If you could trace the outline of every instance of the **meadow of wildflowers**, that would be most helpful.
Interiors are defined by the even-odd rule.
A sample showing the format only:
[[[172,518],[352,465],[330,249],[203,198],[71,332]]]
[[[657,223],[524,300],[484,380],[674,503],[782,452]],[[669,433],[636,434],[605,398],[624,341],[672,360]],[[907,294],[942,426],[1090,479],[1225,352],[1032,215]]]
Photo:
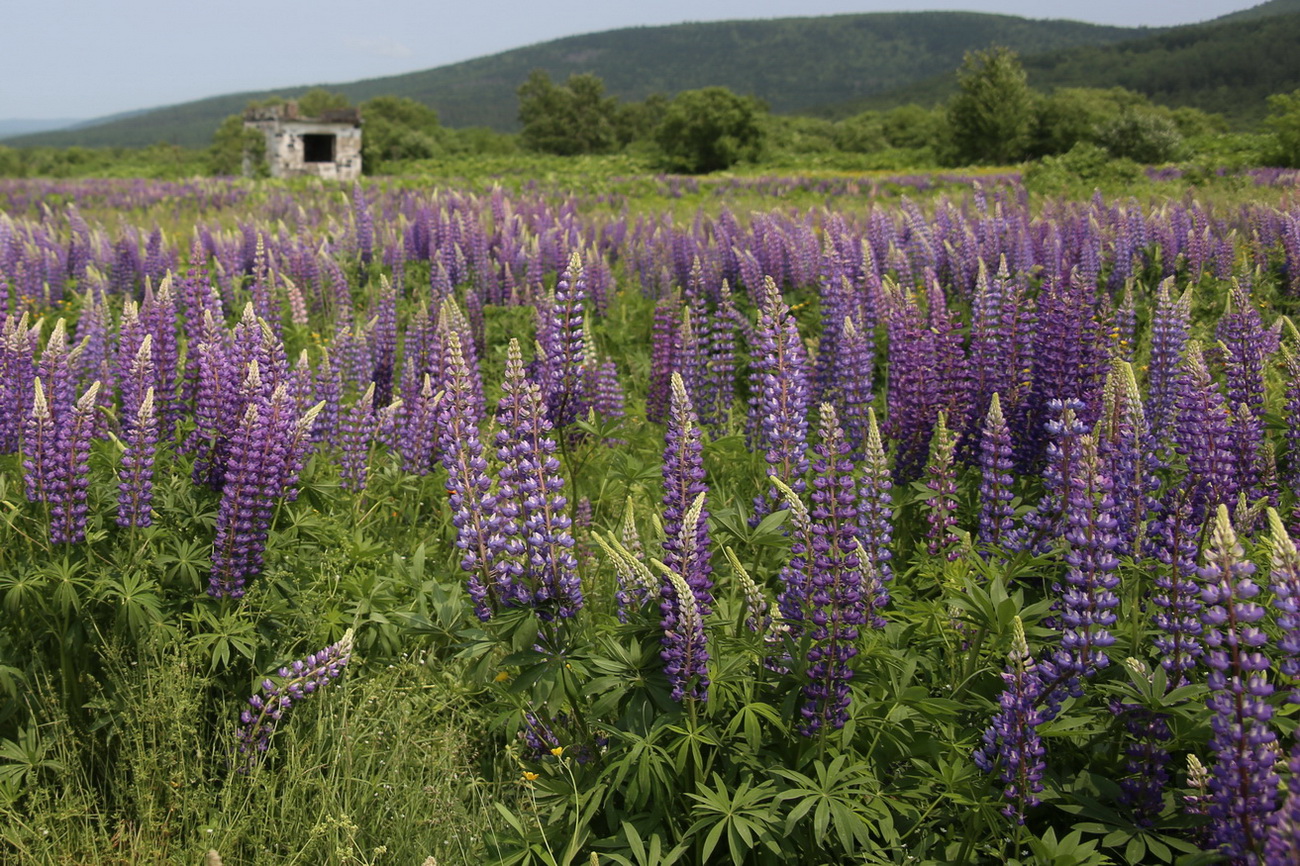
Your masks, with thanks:
[[[211,847],[228,862],[777,863],[1296,863],[1300,787],[1300,330],[1300,202],[1295,175],[1264,174],[1223,187],[1090,200],[1031,197],[1014,177],[618,179],[582,186],[260,185],[238,182],[0,181],[0,861],[193,863]]]

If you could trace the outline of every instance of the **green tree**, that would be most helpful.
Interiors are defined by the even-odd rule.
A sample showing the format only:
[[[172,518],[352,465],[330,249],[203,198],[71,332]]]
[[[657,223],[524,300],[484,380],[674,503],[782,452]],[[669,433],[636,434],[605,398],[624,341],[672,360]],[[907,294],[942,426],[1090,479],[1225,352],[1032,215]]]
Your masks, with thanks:
[[[305,117],[317,117],[328,111],[346,109],[351,107],[349,99],[342,94],[317,87],[308,91],[297,99],[300,114]]]
[[[1028,86],[1026,74],[1014,51],[1004,47],[995,47],[988,50],[967,53],[957,72],[959,91],[949,103],[947,113],[955,154],[960,161],[968,163],[1005,164],[1018,161],[1027,155],[1034,119],[1034,95]]]
[[[1300,168],[1300,89],[1288,94],[1276,94],[1268,97],[1269,115],[1264,123],[1273,136],[1275,142],[1271,160],[1286,167]]]
[[[607,153],[615,149],[618,139],[616,123],[617,99],[605,96],[603,81],[598,77],[588,73],[571,75],[564,85],[555,85],[544,70],[534,70],[517,91],[519,98],[519,118],[522,125],[521,142],[526,149],[560,155]]]
[[[656,134],[656,139],[671,168],[693,173],[703,173],[728,168],[741,161],[754,161],[761,155],[764,143],[763,117],[767,108],[755,98],[737,95],[725,87],[715,87],[680,92],[670,103]]]
[[[362,144],[363,164],[367,173],[372,173],[380,169],[383,163],[396,160],[423,159],[436,156],[445,150],[445,134],[435,110],[410,98],[391,96],[379,96],[361,103],[360,110],[364,125]]]
[[[262,131],[244,126],[243,115],[232,115],[225,118],[214,134],[212,144],[208,151],[208,164],[210,173],[219,176],[237,176],[247,173],[265,177],[268,172],[265,155],[266,142]]]

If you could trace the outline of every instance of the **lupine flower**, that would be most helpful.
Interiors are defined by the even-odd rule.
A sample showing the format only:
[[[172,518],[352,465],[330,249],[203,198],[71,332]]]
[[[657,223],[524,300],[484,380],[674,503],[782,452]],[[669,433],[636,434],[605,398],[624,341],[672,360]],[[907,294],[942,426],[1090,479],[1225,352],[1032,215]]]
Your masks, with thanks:
[[[567,267],[557,281],[551,315],[551,327],[544,332],[550,337],[544,340],[539,336],[539,343],[545,353],[544,370],[541,381],[548,418],[555,428],[564,428],[583,415],[590,399],[583,389],[584,379],[582,370],[587,361],[584,336],[586,285],[579,256],[575,251],[570,257]]]
[[[1262,860],[1263,866],[1294,866],[1300,862],[1300,744],[1293,746],[1288,765],[1290,773],[1285,800],[1275,816],[1264,843]]]
[[[707,700],[710,683],[707,666],[709,657],[702,613],[695,599],[695,593],[685,576],[664,566],[660,608],[663,615],[661,626],[664,632],[661,655],[674,700]],[[684,562],[694,561],[697,551],[693,548],[699,531],[705,494],[701,492],[683,517],[680,537]]]
[[[1013,500],[1011,470],[1014,466],[1013,449],[1009,430],[1002,412],[999,395],[995,392],[992,396],[989,410],[984,422],[980,444],[980,462],[982,473],[980,493],[980,540],[995,548],[1000,545],[1002,538],[1012,530],[1014,510],[1011,504]]]
[[[651,359],[649,391],[647,397],[646,414],[647,420],[656,423],[663,423],[666,418],[670,396],[670,379],[676,367],[674,351],[677,343],[678,313],[679,300],[675,297],[658,301],[654,311],[651,340]]]
[[[1063,629],[1061,643],[1055,661],[1060,672],[1068,677],[1086,678],[1109,664],[1107,649],[1115,640],[1109,629],[1116,620],[1118,576],[1114,573],[1119,564],[1114,551],[1118,544],[1110,479],[1101,470],[1094,436],[1081,436],[1078,470],[1070,480],[1063,517],[1063,536],[1068,546],[1065,556],[1067,567],[1063,585],[1055,587],[1060,594],[1060,619]],[[1077,684],[1072,684],[1072,691],[1077,691]]]
[[[774,282],[767,278],[762,311],[756,334],[758,342],[753,349],[752,379],[755,396],[751,398],[750,420],[753,434],[754,449],[763,452],[773,474],[800,494],[806,487],[804,476],[808,467],[806,448],[810,395],[807,379],[807,355],[794,318]],[[780,499],[773,491],[755,501],[755,519],[761,519],[770,504]]]
[[[890,546],[892,538],[892,479],[880,432],[873,409],[868,409],[868,425],[864,453],[863,468],[858,491],[858,509],[859,537],[864,549],[864,555],[872,567],[864,570],[873,578],[863,589],[865,602],[873,627],[880,628],[885,624],[880,612],[889,602],[888,586],[893,576]]]
[[[151,509],[155,452],[158,444],[157,418],[152,386],[147,389],[139,406],[134,411],[121,460],[117,522],[121,526],[148,527],[151,523]],[[142,349],[142,353],[147,351],[147,343]]]
[[[344,489],[356,492],[365,490],[367,483],[369,449],[375,427],[374,400],[374,385],[372,382],[367,390],[355,400],[345,416],[340,433],[340,450],[341,484]]]
[[[1176,403],[1173,439],[1179,454],[1186,458],[1187,470],[1186,486],[1192,489],[1191,507],[1193,519],[1200,523],[1212,513],[1214,505],[1234,501],[1237,492],[1234,457],[1228,445],[1231,441],[1230,412],[1208,370],[1198,343],[1191,341],[1188,346],[1185,361],[1175,385]]]
[[[1300,703],[1300,553],[1276,511],[1269,507],[1268,514],[1270,526],[1272,553],[1272,576],[1273,606],[1276,612],[1276,623],[1282,635],[1275,645],[1283,657],[1278,664],[1281,672],[1291,680],[1293,688],[1290,697],[1291,703]]]
[[[1274,817],[1277,798],[1276,733],[1270,723],[1273,707],[1267,702],[1274,690],[1266,675],[1270,662],[1263,650],[1269,638],[1256,624],[1265,617],[1265,609],[1253,601],[1261,589],[1251,578],[1256,566],[1245,558],[1224,505],[1217,506],[1209,549],[1200,573],[1203,585],[1206,662],[1210,670],[1207,681],[1211,693],[1206,702],[1212,713],[1210,746],[1216,757],[1209,783],[1212,842],[1228,857],[1246,859],[1259,855]]]
[[[849,448],[832,405],[823,402],[820,409],[820,425],[811,497],[811,565],[807,598],[810,640],[808,682],[803,688],[804,702],[800,732],[808,737],[829,729],[840,730],[848,719],[850,661],[857,653],[855,642],[866,617],[863,589],[863,572],[870,569],[870,562],[863,563],[852,464],[847,458]]]
[[[493,585],[496,557],[504,545],[501,517],[498,513],[477,424],[473,422],[476,413],[473,408],[474,396],[467,366],[461,347],[459,333],[452,331],[447,336],[451,368],[449,372],[447,397],[440,406],[438,426],[441,432],[438,451],[448,474],[449,505],[452,511],[452,521],[457,530],[456,547],[462,551],[461,567],[467,574],[467,586],[478,617],[483,620],[489,618],[497,600]]]
[[[948,429],[946,412],[941,411],[934,429],[929,460],[926,466],[924,484],[929,493],[924,501],[927,522],[929,526],[927,534],[927,550],[931,556],[941,556],[953,561],[960,556],[959,548],[960,539],[953,530],[957,522],[956,512],[957,507],[955,467],[954,462],[959,434]]]
[[[560,492],[563,486],[555,440],[546,434],[553,428],[546,416],[540,386],[525,378],[519,344],[513,339],[507,351],[507,361],[498,415],[497,456],[502,464],[499,475],[499,500],[506,541],[498,570],[498,585],[504,597],[536,609],[540,617],[547,622],[574,616],[584,603],[577,570],[570,519],[564,512],[567,500]]]
[[[1000,778],[1005,784],[1004,795],[1008,801],[1002,812],[1020,824],[1024,823],[1026,810],[1039,804],[1045,769],[1045,749],[1037,729],[1047,719],[1036,706],[1043,693],[1043,684],[1035,662],[1029,651],[1021,619],[1017,615],[1013,620],[1012,646],[1006,668],[1002,675],[1005,685],[999,700],[1000,709],[983,735],[982,743],[972,756],[976,765],[987,774],[1000,769]]]
[[[697,537],[692,541],[693,561],[685,562],[681,534],[685,515],[697,498],[707,491],[702,455],[703,447],[700,428],[682,377],[676,371],[671,378],[671,400],[663,459],[664,494],[663,498],[664,564],[683,577],[691,587],[702,617],[709,614],[713,605],[711,571],[709,563],[710,540],[707,526],[708,512],[701,503],[701,519],[694,524]]]
[[[340,640],[320,651],[279,669],[275,679],[267,678],[262,681],[259,693],[249,698],[248,707],[241,712],[237,739],[239,753],[246,758],[246,769],[256,763],[258,755],[268,751],[271,739],[288,711],[294,706],[338,678],[350,660],[353,647],[353,629],[348,629]]]

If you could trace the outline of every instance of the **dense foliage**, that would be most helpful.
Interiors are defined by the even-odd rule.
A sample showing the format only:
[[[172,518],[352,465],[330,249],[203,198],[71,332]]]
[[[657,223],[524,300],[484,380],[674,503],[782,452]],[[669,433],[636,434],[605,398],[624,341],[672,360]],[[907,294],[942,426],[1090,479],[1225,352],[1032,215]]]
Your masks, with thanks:
[[[5,181],[0,194],[0,857],[26,862],[195,862],[211,847],[228,863],[707,863],[1051,863],[1294,862],[1300,791],[1294,696],[1300,684],[1300,439],[1299,224],[1295,173],[1258,172],[1151,199],[1037,197],[1012,177],[630,178],[463,186],[297,184]]]

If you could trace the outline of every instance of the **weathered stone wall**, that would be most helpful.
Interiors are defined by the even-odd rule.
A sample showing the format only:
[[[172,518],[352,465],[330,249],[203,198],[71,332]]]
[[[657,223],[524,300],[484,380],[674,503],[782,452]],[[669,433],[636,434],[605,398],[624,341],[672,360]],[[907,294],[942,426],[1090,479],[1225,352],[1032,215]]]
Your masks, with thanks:
[[[291,120],[259,119],[246,121],[246,125],[261,130],[265,136],[267,157],[271,176],[278,178],[312,176],[324,179],[345,181],[357,179],[361,173],[361,127],[351,123],[329,123],[299,119]],[[305,162],[303,135],[331,135],[335,137],[333,162]]]

